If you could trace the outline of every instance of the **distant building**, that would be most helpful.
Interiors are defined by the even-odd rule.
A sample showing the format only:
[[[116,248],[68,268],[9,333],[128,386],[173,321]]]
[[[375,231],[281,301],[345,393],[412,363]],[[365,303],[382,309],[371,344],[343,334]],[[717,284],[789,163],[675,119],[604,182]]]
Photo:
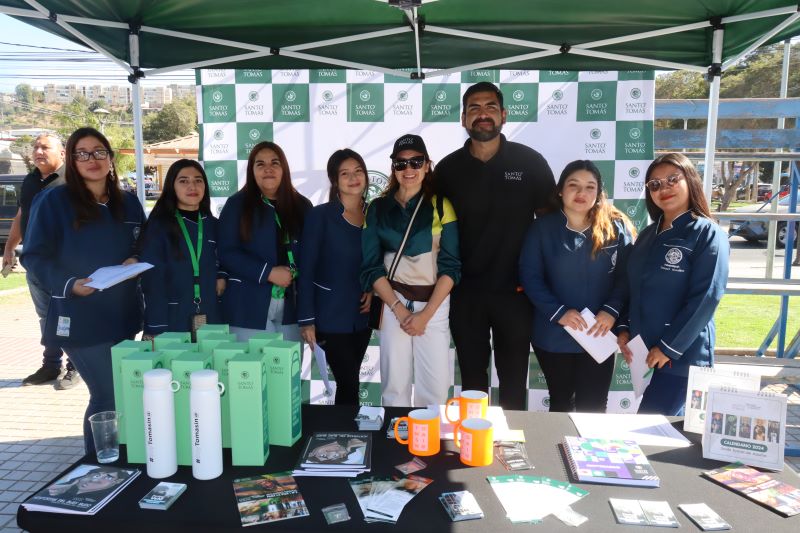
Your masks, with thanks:
[[[105,101],[107,107],[125,107],[131,104],[132,99],[130,86],[115,86],[60,84],[45,84],[44,89],[44,100],[46,104],[69,104],[77,97],[84,97],[88,102]],[[161,109],[166,104],[170,103],[175,99],[184,98],[195,93],[195,87],[191,85],[170,84],[169,86],[143,86],[140,95],[142,106],[148,109]]]

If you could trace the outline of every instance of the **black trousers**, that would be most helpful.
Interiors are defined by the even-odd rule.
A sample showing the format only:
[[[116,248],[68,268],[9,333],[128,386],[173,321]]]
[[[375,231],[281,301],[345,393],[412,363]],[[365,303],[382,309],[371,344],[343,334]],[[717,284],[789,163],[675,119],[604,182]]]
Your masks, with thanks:
[[[333,373],[336,384],[335,404],[346,405],[359,405],[359,377],[360,367],[370,340],[371,330],[368,328],[361,331],[350,333],[325,333],[317,331],[316,336],[319,346],[325,351],[327,362]]]
[[[594,412],[601,413],[606,411],[608,392],[614,369],[614,355],[599,364],[586,352],[576,353],[562,353],[550,352],[534,346],[535,353],[547,382],[550,396],[549,412]]]
[[[462,383],[462,390],[477,390],[488,391],[490,357],[493,345],[499,384],[499,402],[504,409],[525,410],[526,406],[531,327],[533,311],[531,303],[523,293],[497,293],[456,287],[451,295],[450,326],[456,348]]]

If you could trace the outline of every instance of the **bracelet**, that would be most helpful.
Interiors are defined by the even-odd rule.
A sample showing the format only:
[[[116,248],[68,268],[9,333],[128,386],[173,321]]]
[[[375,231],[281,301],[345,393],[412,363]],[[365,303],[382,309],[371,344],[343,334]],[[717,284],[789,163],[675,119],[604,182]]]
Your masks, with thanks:
[[[398,298],[396,301],[392,303],[389,307],[390,311],[393,312],[394,308],[400,301]]]

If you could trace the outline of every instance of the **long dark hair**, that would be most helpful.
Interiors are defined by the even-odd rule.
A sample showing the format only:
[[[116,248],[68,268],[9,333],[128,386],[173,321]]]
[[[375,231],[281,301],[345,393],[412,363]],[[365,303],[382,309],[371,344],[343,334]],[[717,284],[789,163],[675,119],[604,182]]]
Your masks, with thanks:
[[[591,224],[592,242],[592,258],[596,257],[599,250],[617,237],[613,221],[621,221],[634,237],[636,233],[635,228],[628,217],[609,202],[604,188],[601,174],[598,167],[591,160],[576,160],[566,165],[559,178],[557,185],[550,202],[555,209],[563,209],[563,200],[561,196],[566,180],[574,173],[582,170],[590,172],[593,176],[597,183],[597,197],[595,203],[588,212],[588,218]]]
[[[211,215],[210,194],[208,180],[203,168],[198,161],[188,159],[180,159],[170,166],[165,177],[161,195],[154,206],[148,219],[148,223],[154,220],[160,221],[168,230],[170,242],[177,257],[181,257],[180,246],[181,233],[175,215],[178,208],[178,201],[175,189],[175,182],[181,170],[191,167],[199,172],[205,185],[204,193],[199,206],[199,215]],[[144,230],[142,236],[147,235]]]
[[[658,166],[664,164],[672,165],[682,172],[688,187],[689,199],[689,209],[695,218],[701,217],[713,219],[703,189],[703,183],[695,167],[687,157],[680,153],[669,153],[657,157],[648,167],[645,177],[645,184],[650,180],[653,170]],[[647,210],[651,219],[657,221],[663,215],[663,211],[653,201],[649,189],[645,187],[645,198]]]
[[[365,187],[364,196],[369,184],[366,164],[361,155],[349,148],[345,148],[336,151],[331,155],[327,163],[327,174],[331,185],[329,195],[329,201],[336,199],[339,193],[338,178],[339,169],[342,163],[348,159],[355,159],[359,165],[363,169],[365,176]]]
[[[249,155],[246,172],[246,182],[242,189],[244,195],[242,215],[240,222],[240,236],[243,241],[250,241],[255,223],[255,217],[259,214],[258,206],[263,202],[261,190],[255,180],[254,171],[254,166],[257,154],[264,149],[269,149],[275,152],[280,162],[282,169],[282,177],[277,191],[276,210],[281,222],[281,238],[291,239],[298,236],[302,230],[302,207],[301,196],[292,185],[290,171],[287,159],[283,150],[276,143],[269,141],[263,141],[254,146]]]
[[[74,226],[77,230],[82,225],[100,218],[101,212],[93,193],[87,187],[77,168],[75,157],[76,146],[79,141],[87,137],[96,137],[108,152],[110,168],[106,180],[106,186],[109,201],[107,205],[114,219],[122,221],[124,212],[123,199],[114,165],[113,151],[108,140],[102,133],[91,127],[84,127],[77,130],[70,135],[65,148],[65,179],[69,199],[76,214]]]
[[[434,163],[428,156],[423,153],[426,161],[430,164],[429,169],[423,178],[421,186],[421,190],[423,194],[421,201],[430,199],[435,194],[434,185]],[[390,197],[395,194],[399,188],[399,182],[396,177],[394,169],[390,166],[389,173],[390,176],[388,185],[381,196],[384,197]]]

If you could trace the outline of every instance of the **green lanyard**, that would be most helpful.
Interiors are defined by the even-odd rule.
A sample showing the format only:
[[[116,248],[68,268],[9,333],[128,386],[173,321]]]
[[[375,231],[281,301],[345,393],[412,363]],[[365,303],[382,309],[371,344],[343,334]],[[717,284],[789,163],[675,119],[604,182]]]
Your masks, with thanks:
[[[292,274],[292,280],[297,277],[298,272],[294,258],[293,252],[290,247],[289,235],[284,235],[283,240],[283,244],[286,245],[287,255],[290,270]],[[278,229],[282,231],[282,225],[277,211],[268,198],[262,196],[262,199],[265,204],[273,209],[276,224]],[[272,297],[276,299],[283,299],[285,296],[285,288],[277,285],[273,285],[272,290]]]
[[[199,305],[201,301],[200,294],[200,269],[199,260],[202,252],[203,236],[203,227],[202,216],[198,212],[198,235],[196,252],[193,245],[182,216],[177,210],[175,214],[178,224],[182,232],[188,248],[192,265],[194,285],[194,302],[199,312]]]

